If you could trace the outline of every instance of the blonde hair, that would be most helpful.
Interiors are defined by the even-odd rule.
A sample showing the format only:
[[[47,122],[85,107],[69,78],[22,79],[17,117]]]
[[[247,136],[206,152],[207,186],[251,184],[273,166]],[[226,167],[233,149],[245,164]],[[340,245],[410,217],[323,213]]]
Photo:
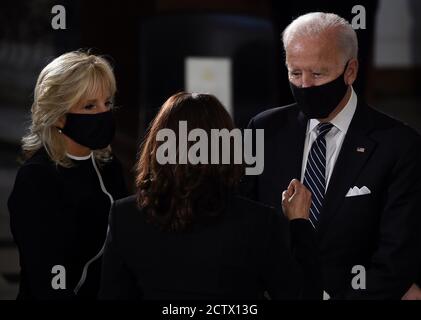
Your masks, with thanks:
[[[80,51],[73,51],[57,57],[42,70],[38,78],[34,91],[34,99],[31,110],[31,124],[28,132],[22,139],[22,147],[25,157],[28,158],[41,148],[44,147],[52,160],[57,164],[67,167],[73,166],[72,160],[67,157],[63,139],[55,125],[60,118],[66,115],[72,107],[83,99],[101,90],[109,93],[112,98],[116,91],[116,83],[112,68],[108,62],[102,57]],[[94,151],[95,158],[102,162],[111,160],[111,148],[109,147]]]
[[[345,62],[353,58],[358,59],[358,41],[356,33],[349,22],[343,18],[333,13],[313,12],[298,17],[290,24],[286,28],[283,32],[282,37],[285,51],[286,51],[291,41],[297,37],[316,37],[321,35],[328,31],[335,30],[335,35],[338,47],[342,52],[343,58]]]

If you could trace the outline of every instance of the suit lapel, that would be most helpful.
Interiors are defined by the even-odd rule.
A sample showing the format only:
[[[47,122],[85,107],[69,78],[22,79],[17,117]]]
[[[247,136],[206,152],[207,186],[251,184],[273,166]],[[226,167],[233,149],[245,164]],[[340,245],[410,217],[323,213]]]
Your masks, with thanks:
[[[288,123],[293,125],[289,128],[286,133],[282,131],[278,133],[279,135],[276,140],[278,144],[278,167],[281,169],[280,180],[282,191],[287,188],[291,180],[295,178],[296,179],[301,180],[301,175],[303,154],[307,124],[307,120],[303,114],[301,112],[291,115],[294,119],[288,119]]]
[[[345,138],[333,171],[331,179],[326,193],[324,206],[321,215],[321,222],[319,226],[319,235],[323,234],[334,217],[339,211],[341,205],[345,199],[345,197],[350,188],[353,187],[355,182],[364,166],[370,157],[377,144],[366,135],[373,127],[368,106],[360,104],[358,104],[356,111]]]

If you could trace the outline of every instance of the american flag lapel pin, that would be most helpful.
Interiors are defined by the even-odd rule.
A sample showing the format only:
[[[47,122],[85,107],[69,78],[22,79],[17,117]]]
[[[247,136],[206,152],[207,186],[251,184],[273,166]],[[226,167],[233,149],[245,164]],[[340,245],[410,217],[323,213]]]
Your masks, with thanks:
[[[357,150],[357,152],[362,153],[366,152],[365,151],[365,148],[363,147],[358,147]]]

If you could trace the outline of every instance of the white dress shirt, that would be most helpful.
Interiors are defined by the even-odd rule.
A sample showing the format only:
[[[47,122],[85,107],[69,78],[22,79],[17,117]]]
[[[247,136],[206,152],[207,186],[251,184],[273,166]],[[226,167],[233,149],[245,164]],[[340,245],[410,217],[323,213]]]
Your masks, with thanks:
[[[357,96],[353,88],[351,86],[351,96],[349,100],[342,111],[330,122],[333,126],[331,130],[325,135],[326,143],[326,189],[328,187],[333,170],[351,121],[355,113],[357,102]],[[307,161],[308,156],[312,145],[318,136],[317,125],[321,122],[316,119],[310,119],[307,123],[307,128],[304,148],[301,177],[303,183]]]

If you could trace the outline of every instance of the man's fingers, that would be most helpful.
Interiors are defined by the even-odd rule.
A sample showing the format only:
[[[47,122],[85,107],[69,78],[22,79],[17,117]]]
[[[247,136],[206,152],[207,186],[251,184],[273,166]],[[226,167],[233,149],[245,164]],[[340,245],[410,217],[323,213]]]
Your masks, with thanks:
[[[293,179],[290,184],[292,187],[294,191],[293,194],[300,194],[302,193],[304,189],[302,188],[304,187],[300,181],[296,179]]]
[[[289,195],[287,190],[286,190],[282,192],[282,201],[283,203],[287,202],[290,198],[291,196]]]
[[[296,179],[293,179],[290,184],[291,185],[295,188],[298,186],[299,186],[300,182]]]
[[[287,191],[290,196],[292,196],[294,193],[294,185],[293,187],[292,181],[291,181],[288,186]]]
[[[287,193],[289,197],[292,197],[294,193],[294,189],[293,186],[289,186],[287,190],[286,189],[286,193]]]
[[[296,193],[298,188],[299,188],[301,183],[296,179],[293,179],[290,183],[288,187],[288,191],[290,195],[291,196],[295,194],[293,193]]]

